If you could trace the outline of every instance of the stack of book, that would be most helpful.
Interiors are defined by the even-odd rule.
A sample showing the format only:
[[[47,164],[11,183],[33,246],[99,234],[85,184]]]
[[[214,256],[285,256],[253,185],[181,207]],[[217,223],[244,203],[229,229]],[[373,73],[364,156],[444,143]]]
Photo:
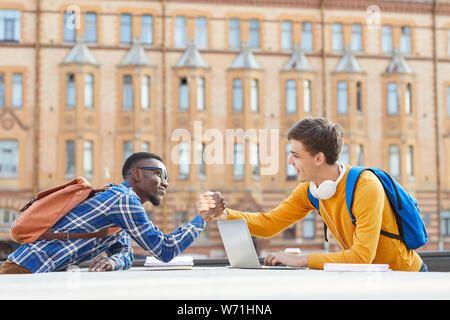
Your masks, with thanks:
[[[144,265],[144,266],[151,270],[163,270],[186,269],[191,269],[194,263],[193,261],[193,257],[191,256],[178,256],[174,258],[169,262],[163,262],[159,260],[152,256],[150,256],[146,258]]]

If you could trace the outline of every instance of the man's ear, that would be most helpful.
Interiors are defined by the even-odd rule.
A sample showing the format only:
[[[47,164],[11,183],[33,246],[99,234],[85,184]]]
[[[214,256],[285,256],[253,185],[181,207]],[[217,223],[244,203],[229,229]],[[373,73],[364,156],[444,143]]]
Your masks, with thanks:
[[[131,178],[133,181],[138,182],[141,180],[141,174],[140,170],[139,170],[135,168],[133,168],[132,170],[131,168],[130,174]]]
[[[315,157],[316,165],[319,166],[326,162],[326,158],[323,152],[319,152],[313,157]]]

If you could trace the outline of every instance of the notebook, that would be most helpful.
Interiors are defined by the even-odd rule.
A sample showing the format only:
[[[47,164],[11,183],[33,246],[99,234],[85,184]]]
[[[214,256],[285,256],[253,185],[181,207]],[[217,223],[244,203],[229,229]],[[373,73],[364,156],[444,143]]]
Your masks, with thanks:
[[[174,258],[169,262],[163,262],[152,256],[148,256],[150,257],[146,257],[146,262],[145,260],[144,266],[152,270],[162,270],[185,269],[191,269],[194,263],[193,261],[193,257],[191,256],[178,256]]]

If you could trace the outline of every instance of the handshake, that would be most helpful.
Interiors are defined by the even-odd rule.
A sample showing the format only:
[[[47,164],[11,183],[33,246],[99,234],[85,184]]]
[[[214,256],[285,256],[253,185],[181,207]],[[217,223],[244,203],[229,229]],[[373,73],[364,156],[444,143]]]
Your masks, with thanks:
[[[228,218],[228,214],[225,203],[224,198],[219,192],[213,192],[209,191],[200,195],[197,205],[198,210],[201,217],[207,222],[215,220],[225,220]]]

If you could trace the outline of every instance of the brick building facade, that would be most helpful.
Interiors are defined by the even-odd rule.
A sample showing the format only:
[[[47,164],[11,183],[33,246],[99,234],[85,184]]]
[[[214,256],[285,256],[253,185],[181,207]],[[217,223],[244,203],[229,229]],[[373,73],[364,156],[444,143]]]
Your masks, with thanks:
[[[376,166],[389,171],[418,199],[430,237],[429,243],[421,250],[449,249],[450,243],[450,1],[265,0],[93,1],[1,0],[0,5],[0,187],[0,235],[5,248],[9,248],[8,226],[21,206],[37,192],[78,175],[85,175],[95,187],[121,181],[121,165],[130,152],[149,150],[163,156],[168,169],[170,185],[162,207],[147,207],[150,218],[166,233],[195,217],[197,196],[207,190],[221,190],[230,208],[250,211],[269,210],[285,199],[296,186],[295,176],[287,165],[287,142],[284,134],[298,120],[307,116],[325,116],[344,126],[346,143],[341,160],[354,165]],[[337,243],[324,244],[322,219],[313,213],[308,218],[270,239],[256,239],[259,253],[291,247],[300,247],[303,251],[336,250]],[[200,256],[219,257],[224,255],[217,227],[212,224],[187,251]],[[251,138],[225,139],[229,129],[247,133],[264,129],[279,134],[267,151]],[[195,155],[208,153],[209,143],[223,139],[223,155],[212,162],[203,161]],[[264,174],[263,154],[277,162],[276,174]],[[137,247],[136,254],[145,254]]]

